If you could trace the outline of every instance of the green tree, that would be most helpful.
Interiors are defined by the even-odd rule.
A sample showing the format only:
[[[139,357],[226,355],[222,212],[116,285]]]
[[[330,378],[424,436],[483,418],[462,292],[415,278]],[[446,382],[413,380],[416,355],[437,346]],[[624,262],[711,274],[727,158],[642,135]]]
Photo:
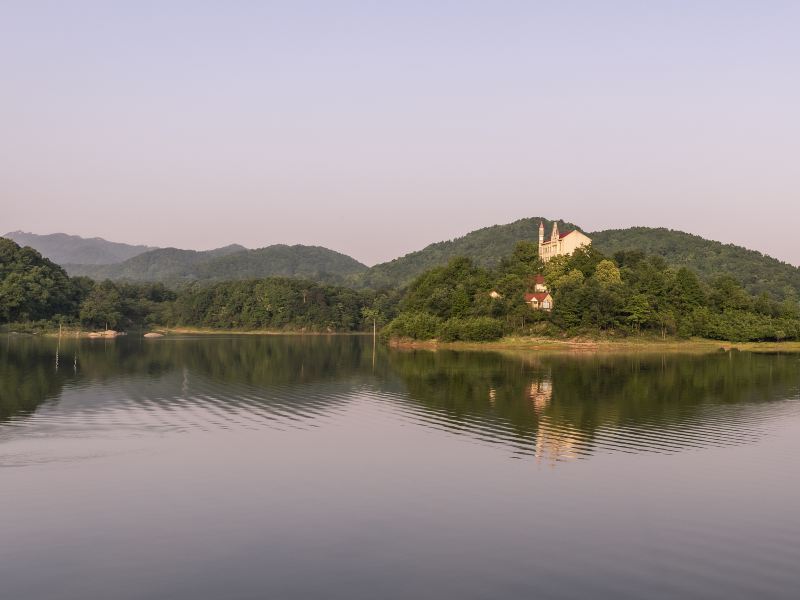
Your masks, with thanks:
[[[604,259],[598,263],[593,276],[600,285],[607,288],[608,287],[621,284],[622,282],[620,271],[616,264],[612,260]]]
[[[85,326],[114,328],[122,319],[122,298],[116,286],[111,281],[105,281],[95,286],[83,302],[80,309],[80,320]]]
[[[647,295],[641,293],[632,295],[623,309],[626,315],[626,321],[629,323],[638,331],[645,325],[650,322],[653,316],[653,312],[651,308],[650,301]]]
[[[17,244],[7,238],[0,238],[0,321],[9,322],[48,319],[57,314],[68,315],[75,311],[76,291],[63,269],[43,257],[36,251],[29,247],[20,248]]]

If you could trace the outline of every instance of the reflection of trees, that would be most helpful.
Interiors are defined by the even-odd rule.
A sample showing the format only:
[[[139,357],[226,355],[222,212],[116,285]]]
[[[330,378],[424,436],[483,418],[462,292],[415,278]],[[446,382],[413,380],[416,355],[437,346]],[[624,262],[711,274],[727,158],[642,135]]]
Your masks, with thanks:
[[[43,402],[59,395],[67,375],[65,371],[56,372],[54,347],[46,348],[40,344],[16,344],[14,339],[13,352],[11,347],[12,341],[6,338],[0,348],[0,423],[14,416],[30,414]]]
[[[391,352],[391,369],[401,376],[412,399],[462,429],[484,436],[487,429],[502,437],[509,428],[514,432],[507,442],[524,444],[528,449],[545,460],[588,453],[601,427],[634,430],[638,428],[668,428],[689,423],[702,423],[706,406],[760,403],[788,397],[800,384],[797,356],[749,354],[735,352],[704,355],[581,355],[547,354],[505,355],[497,353],[443,351]]]
[[[671,428],[700,425],[699,432],[707,431],[711,420],[707,405],[750,405],[790,396],[800,387],[800,363],[797,356],[721,353],[706,355],[620,355],[513,354],[443,351],[379,351],[376,369],[372,363],[372,346],[370,338],[339,336],[239,336],[149,340],[138,338],[103,340],[5,338],[0,345],[0,421],[32,413],[41,402],[60,397],[65,385],[113,384],[119,393],[104,395],[71,395],[72,402],[105,403],[128,401],[158,404],[191,397],[193,402],[208,402],[223,411],[269,408],[273,403],[280,409],[317,414],[351,396],[354,389],[367,384],[398,399],[408,395],[421,421],[472,434],[485,440],[503,443],[523,453],[534,453],[545,461],[590,453],[608,431],[616,431],[619,446],[625,443],[624,436],[647,430],[664,432]],[[56,370],[55,355],[58,346],[60,362]]]
[[[59,396],[65,384],[113,383],[130,387],[130,396],[137,397],[144,386],[154,400],[186,393],[186,381],[197,381],[206,386],[235,385],[238,391],[288,386],[353,381],[371,374],[372,346],[357,336],[241,336],[228,338],[216,337],[150,340],[131,338],[90,340],[69,338],[60,340],[23,337],[5,340],[0,352],[0,420],[31,413],[45,400]],[[293,395],[293,401],[303,403],[303,395]],[[315,403],[324,400],[324,394],[316,394]],[[56,351],[60,359],[56,370]],[[225,392],[219,386],[215,392]]]
[[[702,355],[596,355],[565,357],[545,356],[541,362],[552,374],[554,388],[552,404],[547,414],[555,419],[571,422],[586,431],[607,424],[669,424],[694,418],[701,407],[709,405],[754,403],[784,398],[796,388],[800,379],[797,356],[787,356],[721,352]]]

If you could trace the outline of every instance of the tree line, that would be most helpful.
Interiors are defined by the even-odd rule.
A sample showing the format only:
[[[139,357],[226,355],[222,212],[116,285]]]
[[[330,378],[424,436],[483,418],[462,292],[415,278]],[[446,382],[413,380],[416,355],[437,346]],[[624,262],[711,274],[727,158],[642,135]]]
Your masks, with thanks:
[[[29,247],[20,247],[11,240],[0,238],[0,324],[23,324],[44,329],[62,325],[92,329],[107,328],[123,330],[143,329],[155,326],[285,330],[320,332],[348,332],[371,328],[374,314],[383,319],[392,318],[397,293],[350,289],[346,287],[320,284],[305,280],[281,277],[221,282],[211,285],[193,284],[171,289],[160,283],[128,283],[106,280],[99,283],[85,277],[69,277],[64,270]]]
[[[226,329],[264,329],[281,331],[344,332],[371,330],[375,321],[387,337],[471,341],[492,340],[507,335],[572,336],[577,335],[687,337],[697,336],[732,341],[800,340],[800,306],[796,293],[790,290],[779,300],[768,292],[749,293],[736,278],[724,274],[706,282],[688,267],[672,268],[661,258],[636,251],[619,251],[609,258],[591,246],[542,264],[536,243],[521,242],[493,268],[481,266],[467,258],[453,258],[447,265],[426,270],[402,291],[387,289],[379,292],[282,277],[228,281],[211,284],[194,283],[173,289],[157,283],[96,282],[84,277],[69,277],[64,270],[32,249],[0,237],[0,324],[36,324],[42,328],[64,325],[89,329],[109,328],[124,330],[181,326]],[[536,275],[543,275],[555,301],[552,312],[535,311],[523,300]]]

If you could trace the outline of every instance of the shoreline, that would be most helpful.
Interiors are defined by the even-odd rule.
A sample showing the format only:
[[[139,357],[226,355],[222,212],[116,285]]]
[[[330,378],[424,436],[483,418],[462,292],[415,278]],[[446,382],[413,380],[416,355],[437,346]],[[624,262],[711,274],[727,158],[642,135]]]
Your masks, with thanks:
[[[734,342],[701,338],[692,338],[687,340],[629,339],[612,340],[579,338],[560,339],[537,337],[507,337],[493,342],[441,342],[433,340],[390,339],[389,347],[402,350],[460,350],[467,351],[496,350],[519,351],[550,351],[584,353],[617,351],[628,352],[647,351],[704,353],[735,350],[757,352],[783,352],[800,353],[800,342],[791,341],[783,342]]]
[[[390,338],[385,344],[390,348],[402,350],[519,351],[548,351],[578,353],[609,352],[613,351],[628,352],[688,352],[703,353],[734,350],[757,352],[781,352],[800,353],[800,341],[770,342],[734,342],[701,338],[680,339],[631,338],[609,339],[598,339],[579,337],[562,339],[532,336],[528,337],[506,337],[495,341],[479,342],[443,342],[436,340],[421,340]],[[158,339],[180,336],[356,336],[372,337],[372,332],[336,332],[222,329],[191,327],[181,327],[169,328],[158,327],[139,332],[103,332],[70,329],[61,331],[61,337],[76,339],[114,339],[118,337],[140,338],[149,333],[160,334],[151,338]],[[0,334],[55,338],[59,337],[59,330],[32,332],[0,331]]]
[[[191,327],[177,327],[173,328],[155,328],[148,331],[154,333],[161,333],[165,337],[176,335],[245,335],[286,336],[371,336],[372,332],[325,332],[294,330],[287,331],[275,330],[265,330],[261,329],[255,330],[227,329],[199,328]]]
[[[233,335],[250,336],[254,335],[271,336],[372,336],[372,332],[333,332],[264,330],[218,329],[208,328],[178,327],[172,328],[157,327],[134,332],[126,331],[118,331],[110,332],[76,329],[65,329],[60,332],[56,329],[52,329],[36,331],[0,331],[1,335],[11,335],[56,338],[60,337],[77,339],[114,339],[118,337],[140,338],[152,333],[159,334],[155,339],[178,336],[197,335],[211,336],[218,335]]]

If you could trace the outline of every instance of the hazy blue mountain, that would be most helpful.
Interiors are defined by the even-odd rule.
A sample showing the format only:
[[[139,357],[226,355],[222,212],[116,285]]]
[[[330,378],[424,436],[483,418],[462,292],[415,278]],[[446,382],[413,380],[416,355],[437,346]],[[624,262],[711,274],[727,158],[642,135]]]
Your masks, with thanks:
[[[3,236],[14,241],[21,246],[28,246],[36,250],[43,256],[60,265],[71,263],[98,265],[118,263],[155,248],[143,245],[132,245],[108,241],[99,237],[93,238],[88,238],[60,233],[41,235],[19,231],[7,233]]]

